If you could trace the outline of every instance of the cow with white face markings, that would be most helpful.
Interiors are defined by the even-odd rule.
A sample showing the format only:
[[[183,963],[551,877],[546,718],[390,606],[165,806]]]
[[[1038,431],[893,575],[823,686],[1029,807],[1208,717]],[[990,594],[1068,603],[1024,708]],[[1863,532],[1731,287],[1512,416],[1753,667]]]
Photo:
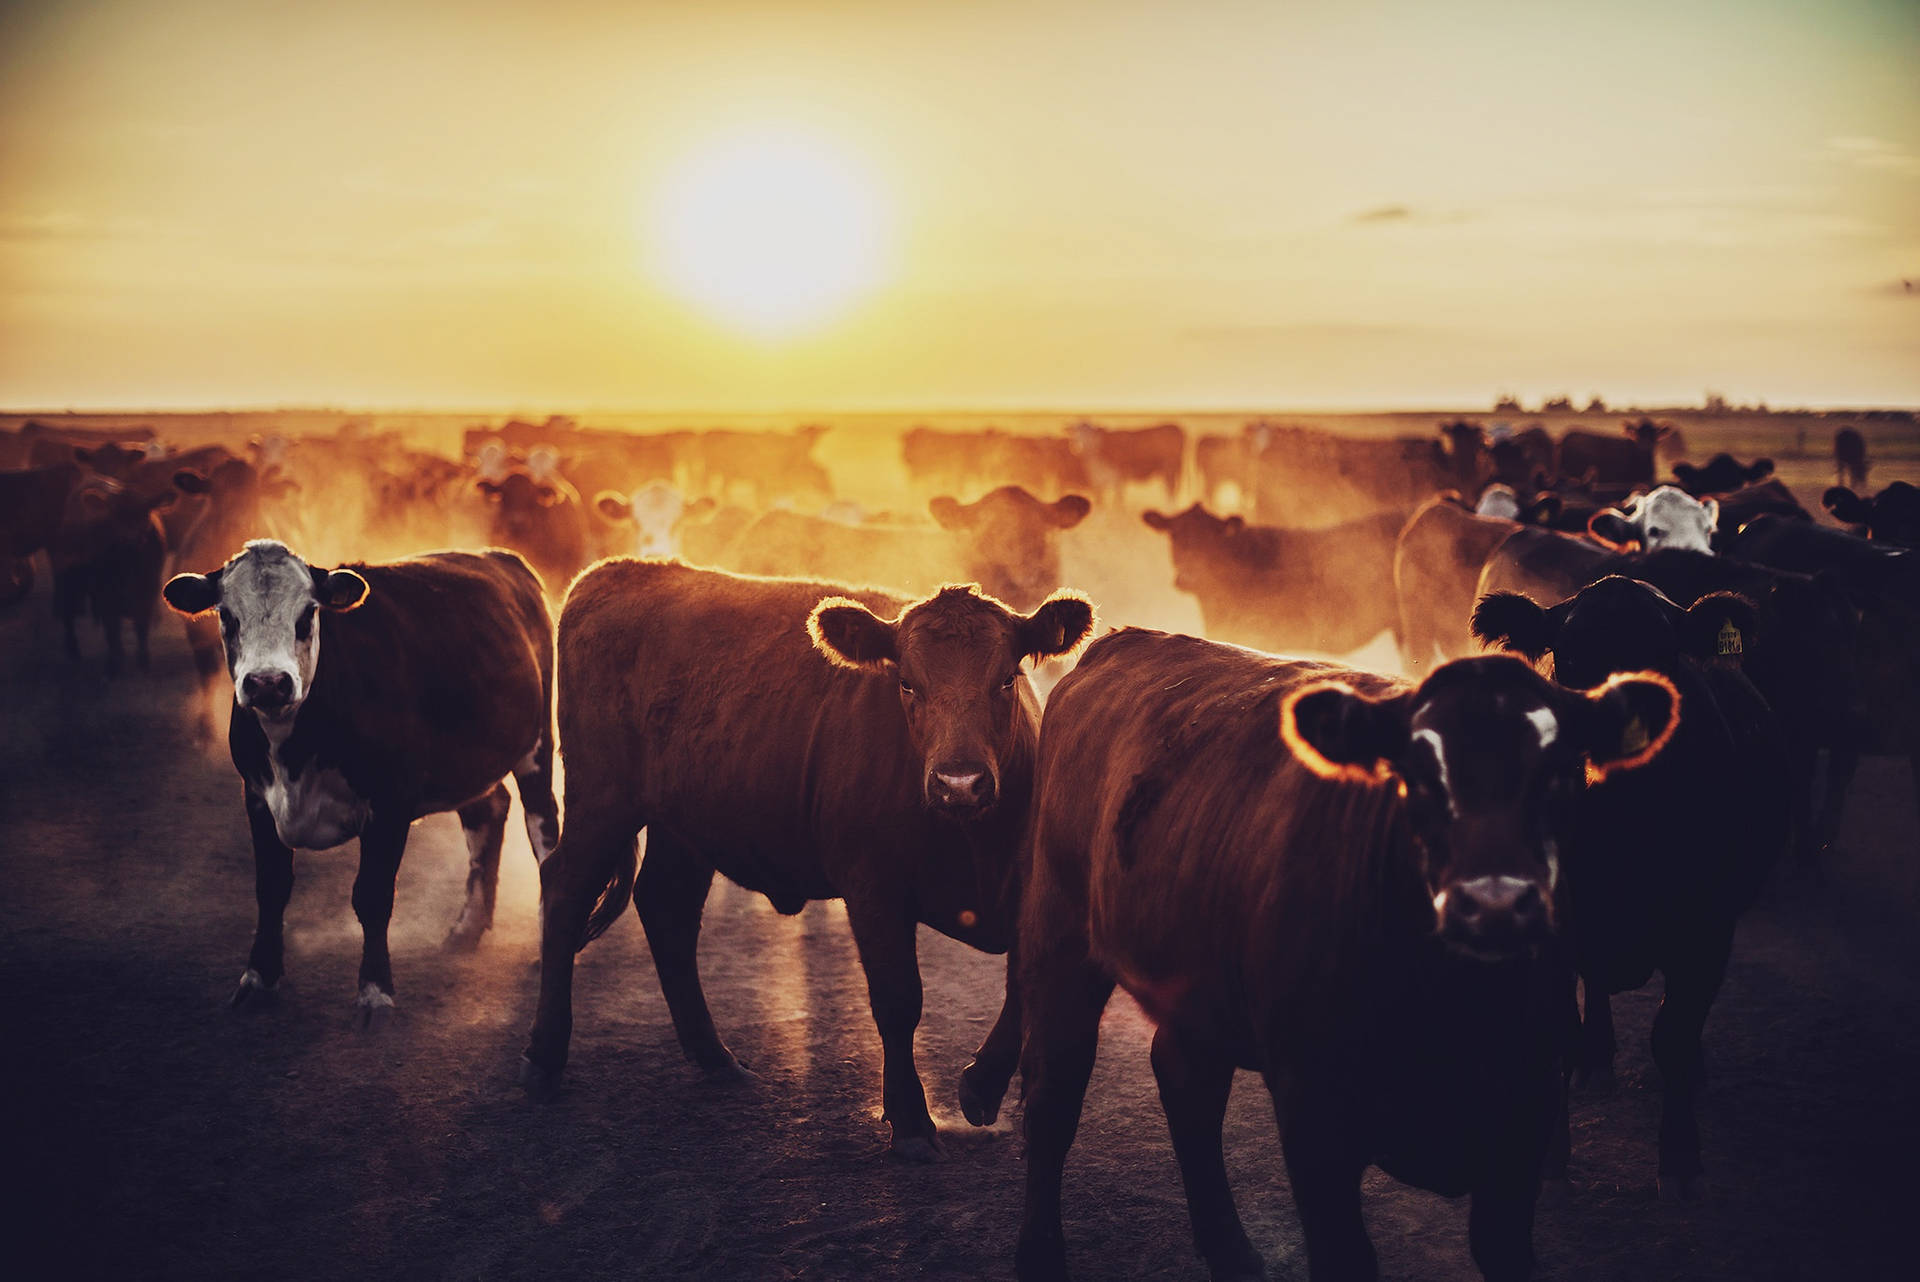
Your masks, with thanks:
[[[1677,548],[1709,553],[1714,551],[1713,540],[1719,517],[1719,504],[1714,498],[1697,499],[1675,486],[1659,486],[1649,493],[1633,495],[1619,509],[1605,509],[1591,516],[1587,530],[1596,540],[1613,547],[1636,545],[1647,551]]]
[[[653,481],[629,494],[611,490],[601,492],[594,501],[594,510],[598,519],[596,531],[598,547],[602,555],[630,555],[654,558],[674,557],[680,552],[677,527],[689,506],[677,486],[665,481]]]
[[[503,778],[514,775],[536,859],[550,854],[559,836],[552,781],[553,638],[540,581],[520,557],[505,551],[431,553],[403,560],[326,569],[311,566],[276,541],[256,540],[211,574],[179,574],[164,589],[168,604],[187,616],[216,613],[235,696],[228,733],[231,755],[243,781],[255,857],[259,927],[233,1003],[238,1007],[274,990],[284,971],[283,914],[292,890],[294,848],[325,850],[359,836],[361,857],[351,899],[365,936],[357,1005],[362,1024],[375,1024],[392,1009],[394,989],[386,939],[397,872],[414,819],[456,810],[466,834],[470,862],[466,904],[448,939],[449,947],[473,947],[491,924],[509,795]]]

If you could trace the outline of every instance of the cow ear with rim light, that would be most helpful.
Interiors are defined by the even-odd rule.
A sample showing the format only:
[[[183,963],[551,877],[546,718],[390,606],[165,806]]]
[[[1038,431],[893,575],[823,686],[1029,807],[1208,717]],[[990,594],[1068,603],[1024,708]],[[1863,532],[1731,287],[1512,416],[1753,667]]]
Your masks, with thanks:
[[[336,612],[345,612],[358,608],[369,594],[370,586],[362,576],[350,569],[337,569],[330,572],[314,567],[312,571],[315,598],[323,608]]]
[[[1077,592],[1063,591],[1051,596],[1030,614],[1019,618],[1016,646],[1023,656],[1041,660],[1069,654],[1086,641],[1095,627],[1095,609],[1089,599]]]
[[[848,598],[835,596],[823,599],[814,608],[807,621],[808,634],[815,648],[836,666],[867,671],[881,671],[898,660],[897,625],[880,619],[864,606]]]
[[[1624,513],[1616,509],[1603,509],[1591,515],[1586,532],[1597,542],[1612,549],[1619,550],[1640,543],[1640,532]]]
[[[1406,750],[1410,734],[1410,691],[1378,699],[1365,697],[1343,682],[1328,681],[1309,684],[1289,694],[1281,703],[1280,732],[1283,743],[1306,768],[1321,778],[1374,783],[1392,777],[1394,761]]]
[[[187,573],[176,575],[164,586],[162,595],[169,607],[178,613],[189,616],[202,614],[215,608],[220,602],[219,571],[209,575]]]
[[[1477,602],[1471,617],[1471,628],[1474,636],[1489,646],[1495,645],[1521,655],[1534,662],[1552,648],[1559,621],[1554,614],[1521,593],[1502,591],[1487,594]]]
[[[608,490],[596,495],[595,508],[599,514],[610,521],[619,522],[630,520],[632,516],[632,502],[627,496],[616,491]]]
[[[1568,692],[1585,706],[1578,712],[1581,738],[1588,755],[1588,783],[1599,783],[1615,773],[1638,769],[1656,758],[1670,741],[1681,717],[1681,697],[1669,678],[1654,672],[1616,674],[1590,692]]]

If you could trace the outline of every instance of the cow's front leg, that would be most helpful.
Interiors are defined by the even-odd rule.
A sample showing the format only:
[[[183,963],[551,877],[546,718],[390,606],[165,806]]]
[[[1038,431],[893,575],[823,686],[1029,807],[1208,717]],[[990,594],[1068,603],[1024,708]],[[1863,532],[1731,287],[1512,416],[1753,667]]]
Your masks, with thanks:
[[[939,1156],[936,1130],[926,1104],[923,1087],[914,1062],[913,1037],[922,1012],[922,986],[917,964],[916,920],[900,901],[848,900],[849,920],[869,989],[870,1005],[883,1045],[883,1119],[892,1124],[891,1153],[907,1161],[930,1162]]]
[[[1368,1161],[1348,1140],[1342,1122],[1335,1114],[1335,1090],[1322,1084],[1318,1089],[1287,1087],[1271,1073],[1267,1081],[1281,1124],[1283,1155],[1306,1243],[1310,1282],[1372,1282],[1379,1277],[1377,1258],[1366,1231],[1361,1209],[1361,1181]]]
[[[1663,1199],[1691,1200],[1704,1193],[1697,1113],[1697,1100],[1703,1077],[1701,1041],[1706,1019],[1722,981],[1732,942],[1731,923],[1699,944],[1700,953],[1687,964],[1667,970],[1665,992],[1651,1032],[1652,1054],[1662,1078],[1663,1094],[1659,1141],[1658,1191]]]
[[[1616,1038],[1612,1021],[1609,994],[1583,975],[1582,981],[1584,1012],[1572,1081],[1576,1088],[1593,1095],[1611,1095],[1616,1085],[1613,1063],[1616,1052]]]
[[[395,1003],[387,936],[394,900],[395,881],[408,836],[410,820],[400,815],[376,812],[368,821],[360,837],[360,859],[351,899],[363,931],[363,952],[356,1003],[356,1024],[363,1029],[377,1029],[388,1019]]]
[[[293,851],[280,839],[267,803],[252,787],[245,787],[244,798],[254,852],[257,908],[257,924],[248,964],[230,1001],[232,1008],[261,1004],[261,999],[272,994],[284,972],[284,914],[293,886]]]

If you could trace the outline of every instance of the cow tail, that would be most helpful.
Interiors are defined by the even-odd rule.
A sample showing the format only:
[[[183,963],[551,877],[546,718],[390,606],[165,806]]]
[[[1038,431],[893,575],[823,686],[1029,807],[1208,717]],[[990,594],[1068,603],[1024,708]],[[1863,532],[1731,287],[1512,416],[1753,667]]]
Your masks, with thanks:
[[[577,952],[605,932],[623,913],[631,900],[638,867],[637,842],[630,845],[618,862],[613,874],[603,888],[586,924],[584,933],[576,949]]]

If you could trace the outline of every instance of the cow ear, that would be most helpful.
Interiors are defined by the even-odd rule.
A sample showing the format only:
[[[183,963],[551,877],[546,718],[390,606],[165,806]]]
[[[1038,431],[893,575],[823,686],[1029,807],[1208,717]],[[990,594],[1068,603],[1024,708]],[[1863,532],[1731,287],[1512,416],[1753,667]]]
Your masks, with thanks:
[[[313,566],[312,573],[316,600],[326,609],[336,612],[345,612],[358,608],[364,601],[371,587],[362,576],[349,569],[339,569],[329,572]]]
[[[1637,769],[1654,759],[1667,746],[1678,726],[1681,713],[1681,698],[1670,679],[1655,672],[1616,674],[1590,692],[1574,695],[1586,704],[1581,734],[1589,759],[1587,777],[1590,784],[1602,782],[1615,772]]]
[[[632,502],[627,496],[615,491],[607,490],[597,495],[594,504],[596,511],[609,521],[623,522],[632,518]]]
[[[1754,460],[1747,470],[1747,476],[1749,483],[1757,482],[1768,476],[1772,475],[1775,469],[1775,462],[1770,458],[1763,457]]]
[[[1536,662],[1553,646],[1558,627],[1551,613],[1523,594],[1503,591],[1487,594],[1478,601],[1470,618],[1473,635],[1488,645],[1498,645]]]
[[[1048,511],[1053,524],[1057,527],[1063,529],[1073,528],[1086,518],[1091,509],[1090,500],[1079,494],[1066,494],[1049,506]]]
[[[898,660],[896,625],[880,619],[864,606],[847,598],[834,596],[820,600],[808,617],[807,631],[816,649],[837,666],[869,671],[881,671]]]
[[[557,488],[550,484],[542,483],[535,487],[534,494],[537,504],[542,507],[552,507],[560,505],[564,500],[564,496]]]
[[[1076,592],[1064,591],[1054,594],[1031,614],[1020,618],[1015,646],[1022,655],[1039,660],[1067,654],[1078,648],[1091,634],[1095,623],[1095,608],[1085,596]]]
[[[489,498],[497,498],[501,492],[501,485],[491,480],[482,478],[475,481],[474,488]]]
[[[1244,517],[1237,513],[1228,517],[1224,523],[1227,534],[1238,534],[1244,531],[1246,524]]]
[[[1547,492],[1543,492],[1536,495],[1532,502],[1521,510],[1518,518],[1522,523],[1543,526],[1549,525],[1559,517],[1563,505],[1560,496]]]
[[[212,487],[207,477],[199,472],[182,469],[173,475],[173,485],[184,493],[195,495],[203,495],[209,492]]]
[[[1640,542],[1639,532],[1625,514],[1616,509],[1601,509],[1589,518],[1587,532],[1594,541],[1615,550],[1622,550]]]
[[[1845,524],[1860,525],[1869,523],[1871,512],[1870,504],[1849,488],[1841,486],[1827,488],[1822,497],[1822,504],[1835,519]]]
[[[1380,783],[1392,775],[1392,763],[1405,749],[1409,739],[1409,695],[1405,693],[1376,700],[1361,695],[1342,682],[1315,682],[1292,692],[1281,702],[1280,731],[1282,742],[1307,769],[1321,778]]]
[[[220,601],[219,574],[218,570],[211,575],[189,573],[176,575],[166,583],[161,594],[169,607],[180,614],[191,616],[204,613],[215,608]]]
[[[1716,498],[1706,498],[1702,504],[1706,520],[1707,533],[1711,535],[1716,532],[1720,507]]]
[[[1149,509],[1142,513],[1142,521],[1151,529],[1162,532],[1168,531],[1171,523],[1171,518],[1155,510]]]
[[[951,496],[939,496],[929,501],[929,512],[941,527],[950,530],[965,529],[971,522],[971,512]]]
[[[1758,627],[1758,615],[1755,607],[1747,598],[1725,591],[1705,594],[1686,610],[1681,626],[1682,643],[1687,652],[1702,660],[1725,660],[1737,666],[1752,643]]]
[[[1685,462],[1673,464],[1671,471],[1682,488],[1691,494],[1697,493],[1700,487],[1701,470]]]

